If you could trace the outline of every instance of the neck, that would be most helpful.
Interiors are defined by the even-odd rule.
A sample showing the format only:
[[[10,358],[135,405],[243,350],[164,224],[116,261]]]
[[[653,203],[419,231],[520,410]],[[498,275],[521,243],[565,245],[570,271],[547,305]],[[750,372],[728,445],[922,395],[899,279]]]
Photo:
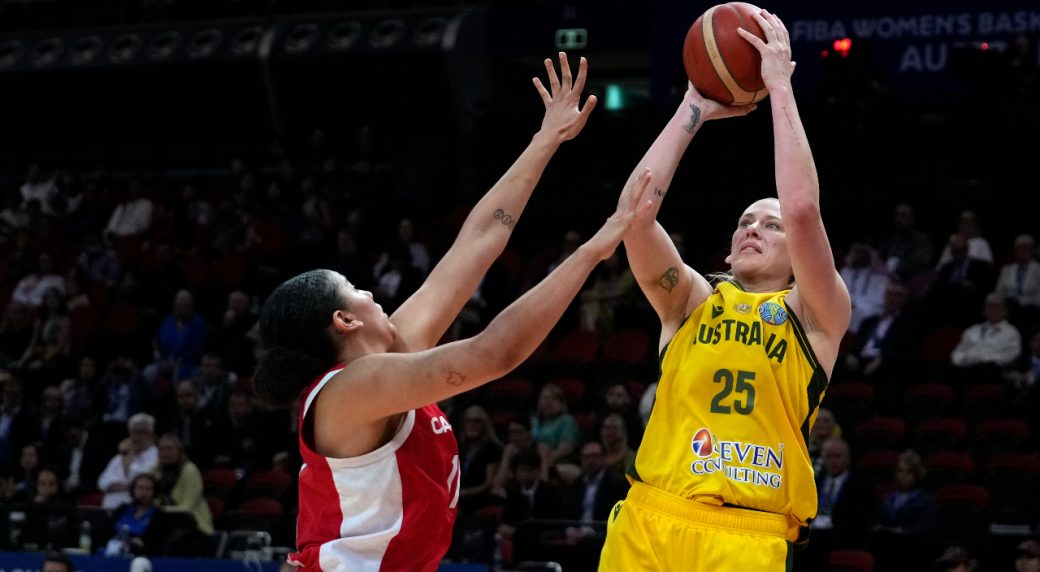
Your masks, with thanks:
[[[790,283],[786,278],[782,279],[769,279],[764,277],[760,278],[755,276],[734,277],[744,291],[755,293],[776,292],[788,289]]]

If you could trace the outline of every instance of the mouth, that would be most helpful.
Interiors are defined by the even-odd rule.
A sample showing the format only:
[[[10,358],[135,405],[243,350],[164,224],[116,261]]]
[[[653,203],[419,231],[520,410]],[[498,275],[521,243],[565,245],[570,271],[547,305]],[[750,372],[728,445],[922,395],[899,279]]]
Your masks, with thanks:
[[[748,253],[761,254],[761,250],[758,246],[751,244],[745,244],[740,247],[739,253],[743,254]]]

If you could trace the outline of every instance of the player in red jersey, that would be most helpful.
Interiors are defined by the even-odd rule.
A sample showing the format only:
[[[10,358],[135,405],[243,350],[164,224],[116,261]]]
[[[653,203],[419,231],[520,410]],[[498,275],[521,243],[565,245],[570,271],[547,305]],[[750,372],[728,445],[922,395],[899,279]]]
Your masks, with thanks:
[[[434,571],[449,547],[459,487],[459,456],[452,428],[435,403],[507,374],[531,354],[553,327],[596,265],[612,253],[637,214],[648,212],[648,173],[625,187],[616,211],[597,233],[545,279],[500,313],[483,332],[469,339],[434,347],[477,286],[484,273],[503,250],[512,227],[554,150],[581,130],[595,102],[591,96],[582,109],[579,105],[587,67],[583,58],[574,81],[562,52],[560,78],[548,59],[550,90],[534,81],[547,109],[539,133],[501,180],[474,207],[455,242],[417,292],[388,317],[368,292],[357,290],[342,275],[328,270],[312,270],[282,283],[266,301],[260,319],[260,334],[266,349],[253,378],[258,395],[271,402],[287,402],[301,397],[300,444],[304,464],[300,472],[297,551],[289,556],[290,562],[309,570],[352,571]]]

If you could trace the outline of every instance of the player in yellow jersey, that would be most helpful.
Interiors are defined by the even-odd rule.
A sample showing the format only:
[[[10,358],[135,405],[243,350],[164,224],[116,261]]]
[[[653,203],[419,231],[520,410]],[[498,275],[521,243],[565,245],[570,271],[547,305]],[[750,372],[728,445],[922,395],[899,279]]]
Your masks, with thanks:
[[[852,312],[849,295],[836,269],[820,212],[818,180],[810,148],[797,110],[790,79],[794,69],[788,31],[777,17],[763,10],[754,16],[765,32],[765,42],[741,30],[742,34],[762,55],[762,76],[770,94],[774,136],[777,197],[754,201],[739,218],[727,260],[732,276],[714,285],[683,262],[665,230],[653,220],[631,227],[624,238],[630,266],[661,321],[661,374],[648,427],[629,472],[633,487],[610,515],[600,571],[633,572],[647,571],[776,572],[791,569],[793,546],[817,512],[817,496],[806,441]],[[648,167],[653,171],[654,207],[659,208],[682,153],[704,121],[746,114],[751,108],[725,107],[703,98],[691,85],[680,108],[640,162],[633,177]]]

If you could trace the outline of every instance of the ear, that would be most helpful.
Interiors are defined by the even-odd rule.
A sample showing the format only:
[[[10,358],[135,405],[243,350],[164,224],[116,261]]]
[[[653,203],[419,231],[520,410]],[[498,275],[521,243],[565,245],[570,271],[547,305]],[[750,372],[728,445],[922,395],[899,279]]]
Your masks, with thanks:
[[[732,257],[732,253],[725,257],[724,262],[728,264],[731,264]]]
[[[333,313],[331,328],[336,332],[344,334],[355,331],[365,324],[356,318],[352,313],[338,310]]]

